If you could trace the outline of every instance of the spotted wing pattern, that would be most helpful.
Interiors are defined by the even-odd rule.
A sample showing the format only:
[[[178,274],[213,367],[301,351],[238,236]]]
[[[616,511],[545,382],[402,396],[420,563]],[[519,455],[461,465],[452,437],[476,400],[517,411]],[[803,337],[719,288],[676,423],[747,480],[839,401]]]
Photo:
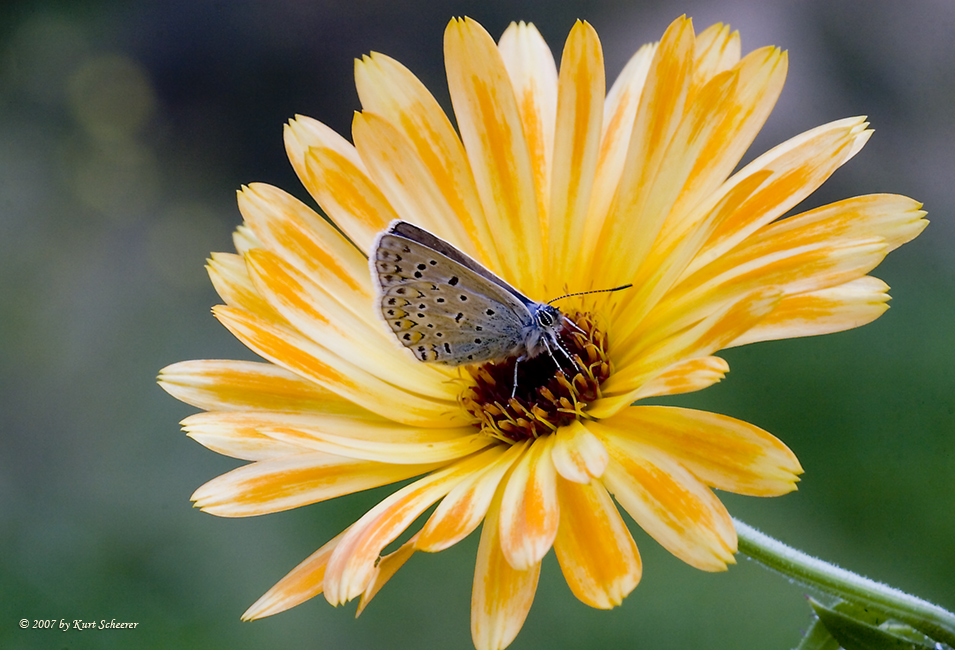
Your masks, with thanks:
[[[402,345],[410,349],[419,360],[454,365],[461,365],[501,359],[522,353],[522,331],[534,323],[527,305],[534,303],[446,242],[406,222],[396,221],[377,239],[370,264],[380,290],[379,303],[381,314]]]

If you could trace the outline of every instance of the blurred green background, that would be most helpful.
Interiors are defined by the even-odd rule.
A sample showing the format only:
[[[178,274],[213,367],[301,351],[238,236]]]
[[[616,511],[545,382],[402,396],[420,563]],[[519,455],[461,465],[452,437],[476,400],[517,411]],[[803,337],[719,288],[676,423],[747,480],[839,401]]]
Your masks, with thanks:
[[[239,2],[177,0],[168,2],[7,2],[0,11],[0,589],[0,648],[470,648],[469,602],[477,535],[447,552],[415,556],[356,622],[353,604],[336,611],[320,598],[265,621],[241,624],[239,615],[280,577],[380,498],[381,490],[257,519],[223,520],[189,508],[193,489],[239,463],[199,447],[180,432],[177,421],[194,411],[159,390],[154,374],[167,363],[194,358],[253,358],[208,312],[217,299],[202,267],[210,250],[231,250],[230,232],[240,222],[233,193],[243,183],[264,180],[306,198],[283,154],[282,123],[297,112],[312,116],[347,134],[357,102],[351,60],[374,49],[408,64],[447,106],[442,57],[442,29],[453,15],[471,15],[497,37],[511,20],[533,21],[557,53],[576,18],[589,20],[601,35],[610,79],[642,43],[658,39],[670,21],[685,11],[699,30],[719,20],[741,30],[744,52],[771,43],[790,50],[790,77],[777,107],[747,159],[819,123],[866,113],[877,131],[867,147],[807,202],[808,207],[867,192],[899,192],[923,201],[933,223],[922,237],[891,255],[875,274],[892,285],[893,309],[871,326],[826,337],[755,345],[724,353],[733,369],[721,385],[670,401],[733,415],[771,430],[793,448],[806,470],[799,492],[777,499],[724,498],[732,513],[787,543],[955,609],[955,145],[955,4],[951,0],[651,1],[273,1]],[[564,584],[552,554],[546,559],[536,603],[513,648],[790,648],[810,621],[803,591],[746,560],[716,576],[690,569],[636,530],[645,566],[643,582],[618,610],[600,613],[577,602]],[[23,618],[138,621],[131,632],[20,630]]]

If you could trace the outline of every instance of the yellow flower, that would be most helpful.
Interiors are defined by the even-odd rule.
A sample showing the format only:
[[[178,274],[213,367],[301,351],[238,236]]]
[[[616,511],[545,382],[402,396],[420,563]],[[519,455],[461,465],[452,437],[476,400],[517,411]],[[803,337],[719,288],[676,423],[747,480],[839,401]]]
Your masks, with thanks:
[[[534,597],[542,558],[553,547],[571,592],[590,607],[609,608],[619,604],[641,579],[641,558],[613,499],[660,544],[693,567],[718,572],[734,561],[737,539],[729,515],[710,488],[759,497],[793,491],[801,466],[781,441],[752,425],[721,415],[672,407],[632,405],[642,398],[699,390],[722,379],[729,366],[713,353],[740,344],[845,330],[872,321],[886,309],[886,284],[866,274],[891,250],[916,236],[926,224],[919,203],[897,195],[868,195],[781,219],[863,146],[870,134],[863,117],[840,120],[799,135],[732,173],[770,112],[784,83],[788,56],[769,46],[741,58],[738,34],[719,24],[696,35],[688,18],[672,22],[659,43],[639,49],[607,93],[601,48],[593,28],[578,21],[567,39],[559,67],[532,25],[511,24],[497,44],[474,20],[452,20],[444,36],[447,73],[458,132],[420,81],[397,61],[376,53],[356,63],[356,82],[363,110],[354,117],[352,144],[319,122],[299,116],[285,128],[288,155],[302,182],[333,224],[274,186],[252,184],[237,195],[245,223],[235,234],[236,254],[213,254],[208,269],[224,304],[213,311],[222,324],[269,363],[191,360],[163,369],[160,384],[175,397],[206,410],[183,421],[190,436],[217,452],[252,462],[205,484],[192,497],[204,511],[230,518],[276,512],[415,477],[299,565],[246,612],[245,619],[275,614],[322,592],[333,605],[361,596],[360,609],[414,552],[447,549],[483,524],[472,593],[472,637],[479,649],[507,647],[520,629]],[[535,300],[632,283],[632,289],[566,298],[558,304],[580,329],[565,329],[561,338],[579,366],[566,377],[546,354],[522,364],[518,396],[510,400],[514,359],[457,369],[416,361],[383,322],[367,260],[377,234],[395,219],[410,220],[448,241]],[[380,554],[436,502],[431,518],[392,553]]]

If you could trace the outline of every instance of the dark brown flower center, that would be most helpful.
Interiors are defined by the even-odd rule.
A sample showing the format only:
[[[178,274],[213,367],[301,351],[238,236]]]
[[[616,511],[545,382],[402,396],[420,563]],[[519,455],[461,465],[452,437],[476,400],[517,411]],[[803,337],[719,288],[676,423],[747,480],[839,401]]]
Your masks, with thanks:
[[[486,433],[507,442],[517,442],[546,435],[584,415],[587,404],[600,397],[600,385],[612,372],[606,352],[606,335],[596,327],[595,318],[590,313],[576,313],[569,316],[581,331],[566,323],[559,336],[561,343],[573,362],[556,350],[553,356],[546,353],[518,364],[516,390],[514,386],[514,370],[516,358],[469,367],[474,383],[461,397],[463,405],[476,419],[477,425]]]

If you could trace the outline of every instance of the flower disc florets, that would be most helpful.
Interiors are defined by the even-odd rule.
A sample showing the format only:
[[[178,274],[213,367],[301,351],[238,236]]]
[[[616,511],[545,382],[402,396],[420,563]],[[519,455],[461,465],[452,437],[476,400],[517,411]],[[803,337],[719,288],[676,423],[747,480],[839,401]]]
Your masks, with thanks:
[[[516,357],[467,368],[475,381],[461,397],[464,406],[475,418],[478,426],[486,433],[509,443],[536,438],[546,435],[584,415],[588,403],[600,398],[600,386],[611,374],[611,365],[607,355],[607,337],[603,330],[597,327],[595,317],[588,313],[575,313],[569,316],[579,330],[566,323],[559,336],[561,343],[575,364],[557,350],[554,355],[542,354],[518,364],[516,389],[514,389],[514,367],[517,362]]]

